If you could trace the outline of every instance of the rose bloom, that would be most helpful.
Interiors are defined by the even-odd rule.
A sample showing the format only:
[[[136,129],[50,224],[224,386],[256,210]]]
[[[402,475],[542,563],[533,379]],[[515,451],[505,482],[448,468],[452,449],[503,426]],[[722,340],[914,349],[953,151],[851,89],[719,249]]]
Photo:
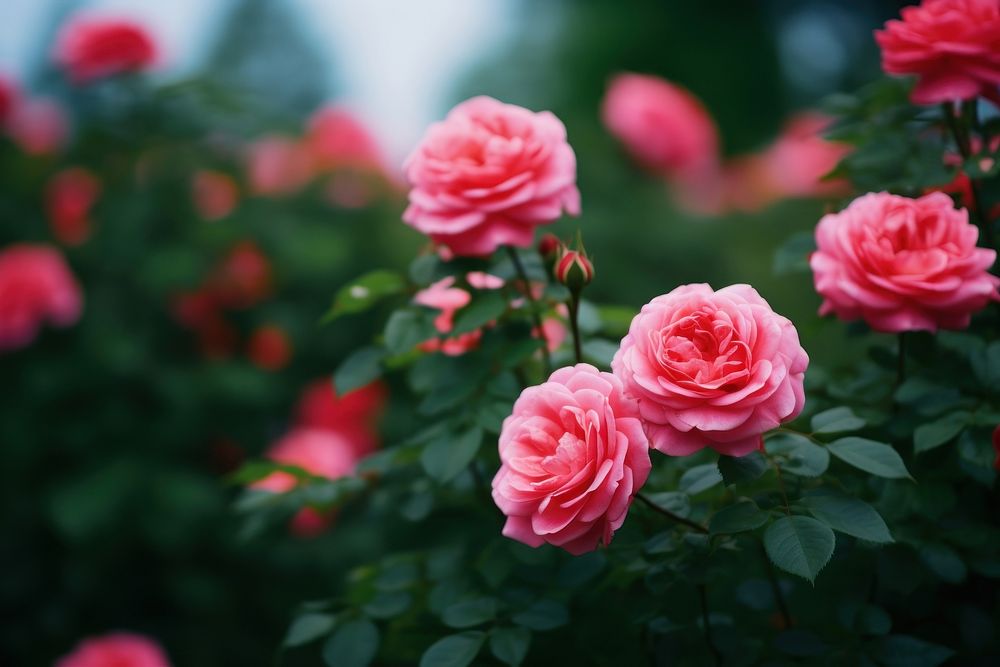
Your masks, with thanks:
[[[233,178],[224,173],[211,170],[198,170],[192,178],[192,198],[196,210],[203,219],[210,221],[215,221],[225,218],[235,209],[239,197],[239,193],[237,185]]]
[[[831,122],[830,118],[818,113],[804,112],[793,117],[788,121],[777,139],[764,153],[763,158],[768,174],[768,179],[778,197],[810,197],[834,195],[845,191],[845,183],[841,181],[824,181],[823,177],[830,173],[850,150],[848,145],[824,139],[822,135]]]
[[[24,347],[33,340],[44,322],[60,328],[74,324],[79,318],[82,310],[82,295],[79,285],[59,252],[53,248],[42,245],[21,244],[9,246],[0,251],[0,351]]]
[[[875,31],[875,38],[881,50],[883,70],[888,74],[917,76],[917,83],[911,94],[912,101],[920,105],[971,99],[981,95],[1000,103],[1000,4],[995,0],[925,0],[920,6],[903,8],[901,20],[888,20],[883,31]]]
[[[77,17],[72,19],[60,30],[54,55],[56,62],[67,71],[72,81],[79,84],[127,72],[143,71],[156,61],[156,48],[152,38],[143,26],[126,19],[90,17]]]
[[[449,276],[418,292],[413,299],[415,303],[440,311],[434,321],[434,326],[440,334],[447,335],[453,331],[455,313],[471,301],[471,296],[468,291],[454,286],[455,280],[454,276]],[[478,347],[482,334],[481,329],[452,336],[448,336],[443,339],[433,338],[421,343],[418,348],[427,352],[439,351],[449,356],[458,356]]]
[[[585,363],[556,370],[545,383],[525,389],[514,404],[512,414],[504,420],[499,440],[500,468],[492,483],[494,501],[507,517],[503,535],[535,547],[547,542],[577,555],[610,543],[614,532],[622,525],[634,496],[647,479],[651,466],[647,442],[634,401],[625,396],[620,380]]]
[[[247,155],[247,171],[251,191],[257,195],[270,196],[287,196],[299,192],[310,182],[314,174],[314,164],[311,154],[297,140],[276,136],[269,136],[254,142],[249,148]]]
[[[576,157],[566,138],[566,129],[551,112],[534,112],[481,95],[460,104],[449,113],[444,121],[433,124],[404,165],[405,175],[410,184],[409,205],[403,216],[404,221],[461,257],[488,255],[502,245],[531,247],[536,226],[553,222],[565,211],[573,216],[580,213],[580,197],[576,185]]]
[[[7,121],[8,134],[24,153],[34,156],[47,156],[56,153],[66,144],[69,134],[69,122],[62,108],[55,101],[44,98],[35,98],[22,101],[16,105]]]
[[[305,140],[305,145],[312,155],[316,165],[323,169],[334,169],[346,167],[381,170],[383,163],[382,153],[374,137],[365,125],[348,110],[339,106],[328,106],[317,111],[309,120]]]
[[[278,371],[286,367],[290,363],[292,356],[292,343],[287,333],[282,327],[275,325],[264,325],[255,329],[251,335],[247,345],[247,354],[252,363],[262,370],[273,371]]]
[[[271,293],[273,275],[270,261],[255,242],[248,240],[237,243],[214,269],[207,282],[207,288],[222,307],[238,309],[250,307],[267,297]]]
[[[634,319],[612,362],[613,371],[622,381],[626,392],[639,400],[639,410],[652,446],[665,454],[684,456],[708,446],[727,456],[744,456],[761,447],[763,433],[798,416],[804,405],[803,381],[808,361],[792,322],[772,310],[769,305],[750,285],[734,285],[715,291],[707,284],[682,285],[646,304]]]
[[[299,427],[284,436],[267,453],[268,458],[278,463],[296,466],[315,476],[335,479],[352,474],[357,460],[353,448],[344,437],[332,431]],[[299,511],[292,520],[291,529],[294,534],[304,537],[317,535],[328,527],[333,518],[332,513],[326,513],[307,507]],[[251,488],[277,493],[287,493],[297,485],[297,479],[289,473],[277,471],[252,484]]]
[[[329,430],[343,435],[350,444],[357,459],[369,454],[378,448],[379,440],[376,422],[384,407],[387,397],[386,386],[379,382],[374,382],[338,397],[330,379],[316,380],[306,387],[299,399],[295,411],[297,426]]]
[[[137,634],[120,632],[89,638],[80,642],[71,653],[59,659],[54,667],[170,667],[170,663],[162,648],[153,640]]]
[[[816,229],[817,250],[810,258],[816,290],[824,299],[820,309],[821,316],[832,312],[844,320],[863,319],[875,330],[889,332],[915,330],[960,329],[968,326],[972,314],[998,298],[997,289],[1000,279],[988,272],[996,257],[996,251],[977,247],[978,229],[969,223],[966,209],[955,209],[951,198],[942,193],[932,193],[915,199],[884,193],[864,194],[839,213],[824,215]]]
[[[687,90],[654,76],[625,73],[615,76],[611,81],[602,105],[602,119],[609,132],[624,144],[627,151],[646,168],[676,176],[698,180],[711,174],[718,160],[718,136],[714,122],[700,101]]]
[[[97,200],[101,190],[101,183],[92,171],[82,168],[71,168],[59,172],[49,180],[46,189],[45,207],[54,236],[60,241],[68,245],[79,245],[89,238],[91,229],[90,210]]]

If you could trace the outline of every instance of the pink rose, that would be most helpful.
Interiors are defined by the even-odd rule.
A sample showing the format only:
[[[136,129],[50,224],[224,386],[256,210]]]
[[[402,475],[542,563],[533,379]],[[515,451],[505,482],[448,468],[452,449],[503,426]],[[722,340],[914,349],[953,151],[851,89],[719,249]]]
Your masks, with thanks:
[[[603,102],[602,118],[610,133],[622,142],[630,154],[646,168],[676,176],[699,180],[712,174],[718,161],[718,139],[716,127],[711,117],[699,100],[686,90],[655,76],[626,73],[613,77]]]
[[[816,290],[824,299],[820,309],[821,316],[832,312],[844,320],[862,318],[874,329],[885,332],[916,330],[959,329],[968,326],[972,314],[998,298],[997,289],[1000,279],[987,272],[996,258],[996,251],[977,247],[978,229],[969,223],[966,209],[955,209],[951,198],[942,193],[932,193],[915,199],[884,193],[868,194],[856,199],[841,213],[824,215],[816,229],[817,250],[810,258]]]
[[[885,73],[899,75],[917,75],[918,81],[910,97],[916,104],[930,104],[969,99],[981,95],[1000,102],[1000,4],[995,0],[926,0],[918,7],[908,7],[901,10],[902,20],[889,20],[882,31],[875,31],[875,38],[882,52],[882,66]]]
[[[440,311],[434,321],[435,327],[440,334],[450,334],[453,330],[455,313],[471,301],[471,294],[466,290],[454,287],[455,277],[449,276],[418,292],[413,299],[415,303]],[[422,342],[418,347],[425,352],[434,352],[439,351],[449,356],[459,356],[477,347],[482,336],[480,329],[453,336],[448,336],[443,339],[435,338]]]
[[[387,387],[378,381],[339,396],[335,392],[332,382],[328,379],[315,381],[306,387],[300,397],[295,409],[297,426],[330,430],[344,436],[349,442],[356,457],[360,458],[373,452],[379,447],[379,437],[376,422],[385,405],[387,398]]]
[[[556,370],[545,383],[525,389],[514,405],[512,414],[505,419],[499,439],[501,466],[492,483],[494,501],[507,518],[502,534],[536,548],[546,541],[577,555],[610,543],[614,532],[622,526],[634,495],[646,481],[651,467],[647,442],[634,400],[626,397],[620,379],[585,363]]]
[[[247,156],[247,166],[250,188],[253,193],[266,196],[286,196],[298,192],[308,184],[314,175],[314,163],[311,154],[303,145],[292,139],[276,136],[269,136],[257,141],[250,146]]]
[[[572,215],[579,215],[580,199],[576,184],[576,161],[574,152],[567,142],[564,125],[550,112],[534,112],[481,95],[455,106],[444,121],[432,125],[404,165],[405,175],[412,187],[403,220],[436,242],[446,245],[455,255],[469,256],[488,255],[502,245],[531,247],[536,226],[553,222],[565,211]]]
[[[57,250],[46,246],[22,244],[9,246],[0,252],[0,351],[23,347],[33,340],[44,321],[58,327],[66,327],[78,321],[82,308],[82,297],[80,288],[66,263]]]
[[[57,63],[66,69],[71,79],[78,84],[114,75],[147,69],[156,60],[156,48],[152,38],[143,26],[126,19],[90,17],[75,17],[60,30],[54,55]]]
[[[352,474],[357,460],[353,447],[344,437],[332,431],[310,428],[299,428],[287,434],[267,451],[268,458],[278,463],[296,466],[315,476],[335,479]],[[328,526],[333,517],[311,508],[302,508],[293,519],[291,529],[295,534],[305,537],[316,535]],[[278,471],[252,484],[251,488],[277,493],[287,493],[297,485],[297,479],[289,473]]]
[[[326,169],[334,169],[345,167],[381,170],[383,163],[382,153],[374,137],[365,125],[346,109],[338,106],[329,106],[319,110],[310,118],[305,140],[305,144],[319,167]]]
[[[633,320],[612,363],[613,372],[621,379],[627,393],[638,399],[640,413],[652,446],[665,454],[684,456],[708,446],[728,456],[743,456],[761,447],[763,433],[798,416],[804,405],[803,381],[808,361],[792,322],[774,312],[752,286],[737,284],[715,291],[707,284],[683,285],[650,301]]]
[[[235,208],[238,202],[239,194],[237,185],[233,178],[224,173],[207,169],[197,171],[192,178],[192,197],[195,208],[202,218],[209,221],[219,220],[228,216]]]
[[[120,632],[86,639],[80,642],[71,653],[59,659],[55,667],[170,667],[170,663],[162,648],[155,641],[140,635]]]
[[[25,154],[36,156],[52,155],[61,149],[67,142],[69,135],[69,122],[63,109],[55,101],[44,98],[35,98],[22,101],[15,106],[7,122],[7,129],[11,138]]]
[[[842,192],[845,188],[844,181],[826,181],[822,178],[830,173],[850,150],[848,145],[827,140],[821,135],[831,123],[831,119],[819,113],[805,112],[792,117],[785,125],[776,141],[764,152],[763,157],[772,191],[779,197],[805,197],[826,196]]]

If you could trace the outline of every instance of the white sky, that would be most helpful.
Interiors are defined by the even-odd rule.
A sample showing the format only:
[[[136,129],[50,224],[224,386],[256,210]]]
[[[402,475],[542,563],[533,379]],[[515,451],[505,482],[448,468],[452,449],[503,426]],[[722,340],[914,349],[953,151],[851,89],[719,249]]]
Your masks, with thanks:
[[[284,0],[297,8],[307,32],[341,70],[330,74],[339,81],[343,95],[337,100],[356,110],[376,132],[390,157],[400,161],[415,143],[426,125],[443,114],[445,98],[457,76],[484,54],[507,38],[511,27],[510,0]],[[77,4],[90,10],[133,17],[145,23],[155,34],[163,52],[167,75],[184,72],[197,65],[232,0],[89,0]],[[40,41],[53,10],[67,0],[0,0],[0,71],[19,77],[44,45]]]

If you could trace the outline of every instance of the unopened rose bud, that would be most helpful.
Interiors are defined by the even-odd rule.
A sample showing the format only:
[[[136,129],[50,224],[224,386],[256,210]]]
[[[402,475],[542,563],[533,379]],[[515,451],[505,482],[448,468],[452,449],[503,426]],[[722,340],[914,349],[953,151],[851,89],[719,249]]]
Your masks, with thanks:
[[[544,260],[550,261],[555,259],[557,254],[563,245],[559,238],[553,234],[549,233],[541,237],[538,246],[538,251]]]
[[[572,292],[577,292],[592,281],[594,276],[594,267],[583,251],[565,249],[555,266],[554,273],[555,280],[569,288]]]

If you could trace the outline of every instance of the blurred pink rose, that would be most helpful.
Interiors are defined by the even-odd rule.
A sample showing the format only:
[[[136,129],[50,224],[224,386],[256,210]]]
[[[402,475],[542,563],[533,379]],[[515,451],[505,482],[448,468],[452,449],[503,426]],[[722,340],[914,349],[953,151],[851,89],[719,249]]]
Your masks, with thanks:
[[[816,112],[805,112],[792,117],[786,124],[776,141],[766,150],[762,156],[771,188],[777,198],[830,196],[843,193],[847,189],[845,181],[826,181],[822,180],[851,149],[848,145],[827,140],[821,135],[831,123],[830,118]]]
[[[305,145],[312,155],[316,165],[322,169],[335,169],[345,167],[377,170],[382,170],[384,163],[381,150],[374,137],[365,125],[348,110],[338,106],[328,106],[317,111],[309,120],[305,141]]]
[[[405,174],[412,188],[409,194],[409,205],[403,216],[404,221],[460,256],[488,255],[502,245],[531,247],[536,226],[553,222],[565,211],[572,215],[580,214],[580,199],[576,184],[576,157],[566,140],[566,128],[551,112],[531,112],[481,95],[455,106],[444,121],[433,124],[404,165]]]
[[[59,251],[47,246],[22,244],[9,246],[0,252],[0,351],[24,347],[33,340],[44,322],[60,328],[74,324],[79,318],[82,310],[82,294],[79,286]]]
[[[449,276],[418,292],[413,299],[415,303],[441,311],[434,320],[435,327],[440,334],[448,335],[454,329],[454,314],[471,301],[471,294],[463,289],[454,287],[455,277]],[[448,356],[458,356],[477,347],[482,335],[480,329],[455,336],[448,336],[443,339],[433,338],[420,344],[419,349],[428,352],[440,351]]]
[[[334,479],[352,474],[357,460],[354,450],[344,437],[332,431],[308,428],[297,428],[286,435],[271,447],[267,454],[268,458],[276,462],[301,468],[312,475]],[[320,512],[312,508],[303,508],[293,518],[291,528],[294,533],[302,537],[314,536],[327,528],[332,520],[332,514]],[[278,471],[252,484],[251,488],[277,493],[285,493],[294,488],[298,483],[295,477],[289,473]]]
[[[20,98],[20,93],[18,88],[14,81],[0,74],[0,127],[3,127],[13,112]]]
[[[839,213],[824,215],[816,229],[817,250],[810,259],[816,290],[824,299],[819,314],[833,313],[845,320],[862,318],[875,330],[887,332],[915,330],[960,329],[968,326],[972,314],[1000,297],[997,291],[1000,279],[988,272],[996,257],[996,251],[977,247],[978,229],[969,223],[966,209],[955,209],[951,198],[942,193],[932,193],[915,199],[884,193],[864,194]]]
[[[679,287],[645,305],[634,319],[612,363],[613,372],[623,381],[626,393],[638,399],[640,412],[652,446],[665,454],[685,456],[708,446],[728,456],[743,456],[761,447],[763,433],[798,416],[804,405],[803,381],[809,358],[799,343],[796,329],[788,319],[774,312],[763,298],[749,285],[733,285],[714,292],[708,284],[693,284]]]
[[[88,169],[76,167],[63,170],[52,177],[47,184],[45,198],[45,207],[54,236],[60,241],[68,245],[79,245],[89,238],[91,230],[90,211],[100,195],[101,184],[96,175]]]
[[[267,196],[286,196],[298,192],[310,182],[314,174],[314,163],[309,151],[298,141],[288,138],[276,136],[269,136],[254,142],[249,148],[247,156],[248,177],[251,191],[256,194]]]
[[[503,535],[535,547],[547,542],[577,555],[610,543],[614,532],[622,526],[634,495],[644,485],[651,468],[647,440],[639,419],[635,401],[625,396],[620,380],[585,363],[556,370],[545,383],[525,389],[513,406],[513,413],[504,420],[499,442],[501,466],[492,483],[494,501],[507,517]]]
[[[60,31],[54,54],[56,62],[65,69],[73,82],[80,84],[94,80],[127,72],[143,71],[156,61],[156,47],[152,38],[144,27],[127,19],[86,16],[73,17]]]
[[[316,380],[306,387],[300,397],[295,410],[297,426],[330,430],[341,434],[349,441],[357,458],[365,456],[376,450],[379,444],[379,438],[376,422],[385,405],[387,398],[387,388],[380,382],[375,382],[337,397],[330,379]]]
[[[7,122],[7,129],[11,138],[26,154],[34,156],[44,156],[56,153],[66,144],[69,134],[69,122],[62,108],[53,100],[42,98],[23,100],[15,106]]]
[[[236,207],[239,197],[238,187],[234,179],[225,173],[204,169],[196,172],[192,178],[192,196],[195,208],[199,215],[204,219],[210,221],[219,220],[228,216]]]
[[[121,632],[86,639],[80,642],[71,653],[59,659],[54,667],[170,667],[170,663],[162,648],[155,641],[140,635]]]
[[[239,309],[251,307],[268,296],[272,291],[273,273],[270,261],[257,244],[249,239],[236,244],[213,270],[207,281],[207,289],[213,296],[218,304],[226,308]]]
[[[504,280],[497,276],[481,271],[473,271],[466,274],[466,280],[472,288],[480,290],[497,289],[504,287]]]
[[[899,75],[916,75],[919,79],[911,94],[912,102],[919,104],[930,104],[969,99],[982,95],[1000,103],[1000,3],[995,0],[924,0],[920,6],[904,8],[901,12],[902,20],[888,20],[883,30],[875,31],[875,38],[882,52],[882,66],[885,73]]]
[[[700,101],[685,89],[655,76],[626,73],[615,76],[611,81],[602,105],[602,118],[610,133],[622,142],[630,154],[646,168],[687,180],[699,181],[710,177],[715,172],[718,161],[718,137],[714,122]]]

